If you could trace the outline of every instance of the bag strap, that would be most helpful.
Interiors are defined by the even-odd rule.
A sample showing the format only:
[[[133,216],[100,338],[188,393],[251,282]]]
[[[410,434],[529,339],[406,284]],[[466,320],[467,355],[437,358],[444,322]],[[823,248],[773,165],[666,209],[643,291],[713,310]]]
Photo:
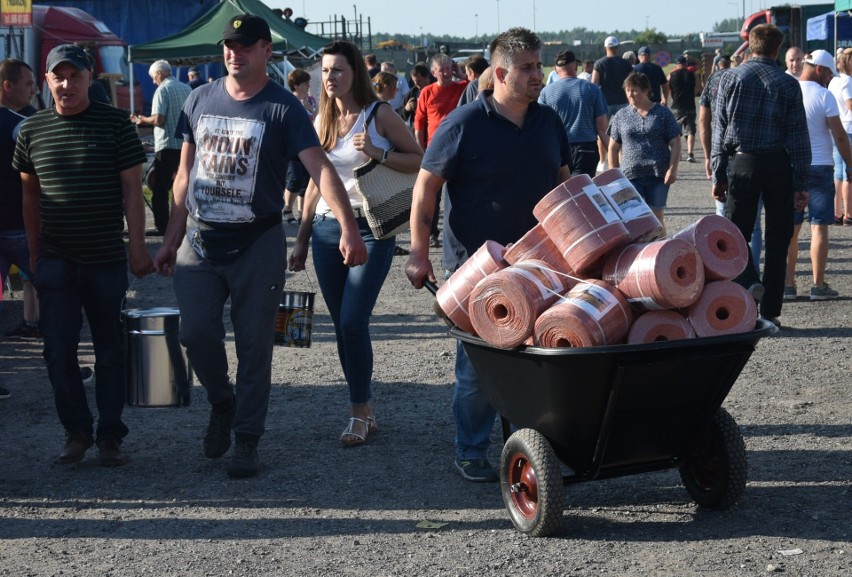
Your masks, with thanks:
[[[367,117],[364,123],[364,131],[366,131],[370,123],[374,119],[380,104],[386,104],[390,105],[385,101],[377,100],[371,111]]]

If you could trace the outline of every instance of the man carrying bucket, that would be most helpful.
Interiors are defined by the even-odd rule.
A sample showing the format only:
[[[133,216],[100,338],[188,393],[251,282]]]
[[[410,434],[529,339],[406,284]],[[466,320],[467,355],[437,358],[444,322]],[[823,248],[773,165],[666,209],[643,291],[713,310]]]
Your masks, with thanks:
[[[92,82],[91,60],[79,46],[67,44],[55,47],[47,56],[45,77],[54,100],[54,108],[38,112],[21,124],[12,165],[22,173],[24,220],[30,252],[30,266],[39,295],[40,329],[44,339],[44,355],[59,417],[66,432],[66,441],[57,463],[77,463],[97,440],[101,465],[116,466],[127,462],[120,444],[129,431],[121,419],[126,396],[121,308],[128,285],[128,261],[122,236],[123,220],[127,221],[130,271],[138,278],[154,271],[144,240],[145,215],[141,186],[141,167],[146,158],[136,130],[123,111],[90,100],[87,92]],[[88,405],[77,356],[82,320],[81,308],[85,311],[94,344],[98,417],[97,430],[93,430],[94,419]]]
[[[179,169],[173,186],[174,204],[162,247],[154,260],[160,274],[174,274],[174,286],[181,313],[180,339],[198,378],[205,387],[212,410],[203,445],[205,457],[221,458],[230,448],[233,429],[236,443],[228,473],[233,478],[256,476],[260,468],[257,444],[264,431],[271,384],[271,366],[276,315],[282,294],[286,264],[286,244],[282,222],[283,196],[289,159],[297,154],[314,182],[318,182],[342,229],[340,250],[344,264],[356,266],[366,262],[366,250],[342,184],[323,150],[298,98],[267,78],[266,67],[272,51],[272,36],[265,20],[245,13],[231,18],[223,33],[223,54],[228,76],[194,90],[187,99],[178,126],[184,138]],[[229,380],[224,338],[223,310],[228,297],[238,361],[236,386]]]
[[[411,255],[406,264],[406,274],[415,288],[421,288],[425,280],[436,281],[428,255],[430,227],[437,195],[446,181],[449,198],[443,249],[444,268],[453,273],[488,240],[504,244],[516,241],[537,223],[532,210],[538,201],[559,184],[570,177],[570,150],[566,132],[561,120],[554,110],[537,102],[542,86],[541,42],[535,34],[523,28],[513,28],[499,35],[491,45],[494,91],[484,90],[476,101],[461,108],[442,122],[427,149],[414,190],[411,220]],[[487,401],[466,353],[458,342],[456,361],[456,383],[453,406],[457,429],[455,468],[464,479],[474,482],[494,482],[498,477],[486,457],[496,413]]]

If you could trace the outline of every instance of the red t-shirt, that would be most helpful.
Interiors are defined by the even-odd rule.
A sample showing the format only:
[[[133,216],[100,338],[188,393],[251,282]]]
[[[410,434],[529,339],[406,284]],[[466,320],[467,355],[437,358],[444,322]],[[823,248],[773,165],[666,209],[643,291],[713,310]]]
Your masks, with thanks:
[[[435,82],[423,88],[418,98],[414,124],[415,130],[421,132],[427,129],[427,145],[443,119],[456,107],[468,83],[467,79],[442,87]]]

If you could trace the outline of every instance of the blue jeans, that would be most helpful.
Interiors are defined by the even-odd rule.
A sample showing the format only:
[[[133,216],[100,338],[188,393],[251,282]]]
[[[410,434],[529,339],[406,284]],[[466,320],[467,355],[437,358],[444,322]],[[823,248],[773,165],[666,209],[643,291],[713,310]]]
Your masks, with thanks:
[[[490,442],[490,436],[497,413],[495,409],[490,406],[480,385],[475,371],[460,341],[457,344],[455,371],[456,381],[453,402],[453,412],[456,423],[456,456],[459,460],[478,459],[485,459]]]
[[[77,431],[92,434],[94,420],[88,404],[78,362],[78,351],[83,309],[90,327],[95,356],[96,388],[95,395],[98,412],[97,439],[111,438],[120,441],[129,432],[121,417],[126,400],[123,330],[121,320],[122,303],[128,286],[127,267],[126,262],[90,266],[77,264],[61,258],[44,257],[39,260],[35,281],[39,294],[40,315],[39,328],[44,338],[44,355],[60,421],[67,432]]]
[[[29,276],[29,253],[26,232],[23,230],[16,230],[12,231],[0,231],[0,278],[6,279],[12,265],[16,265],[21,271],[25,275]]]
[[[813,225],[834,225],[834,201],[835,191],[833,177],[834,168],[826,165],[812,165],[809,170],[808,177],[808,193],[807,220]],[[794,212],[794,225],[801,225],[805,219],[805,210]]]
[[[312,245],[313,261],[322,294],[331,315],[335,330],[338,354],[349,389],[351,404],[365,404],[371,400],[371,383],[373,368],[373,352],[369,328],[369,320],[385,279],[390,269],[396,244],[395,236],[380,241],[375,239],[364,218],[357,219],[361,235],[367,247],[368,259],[364,265],[349,267],[343,264],[343,258],[338,248],[341,236],[341,227],[336,219],[317,215],[313,222]]]
[[[640,195],[651,208],[661,210],[666,207],[669,189],[669,185],[666,185],[663,178],[653,177],[630,178],[630,182]]]
[[[834,175],[834,181],[846,181],[846,165],[839,151],[836,146],[833,147]],[[849,134],[850,138],[852,138],[852,134]]]

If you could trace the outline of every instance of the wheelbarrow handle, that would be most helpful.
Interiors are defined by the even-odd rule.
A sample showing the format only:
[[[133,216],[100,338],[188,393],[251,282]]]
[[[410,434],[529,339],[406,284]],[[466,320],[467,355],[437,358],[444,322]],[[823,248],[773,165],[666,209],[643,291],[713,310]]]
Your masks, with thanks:
[[[454,328],[456,325],[441,308],[437,300],[433,301],[433,310],[438,317],[442,319],[449,328]],[[423,285],[431,294],[436,296],[438,289],[437,284],[427,280],[424,281]]]
[[[423,284],[424,287],[427,288],[432,295],[436,295],[438,288],[437,284],[432,282],[428,280],[425,280]]]

